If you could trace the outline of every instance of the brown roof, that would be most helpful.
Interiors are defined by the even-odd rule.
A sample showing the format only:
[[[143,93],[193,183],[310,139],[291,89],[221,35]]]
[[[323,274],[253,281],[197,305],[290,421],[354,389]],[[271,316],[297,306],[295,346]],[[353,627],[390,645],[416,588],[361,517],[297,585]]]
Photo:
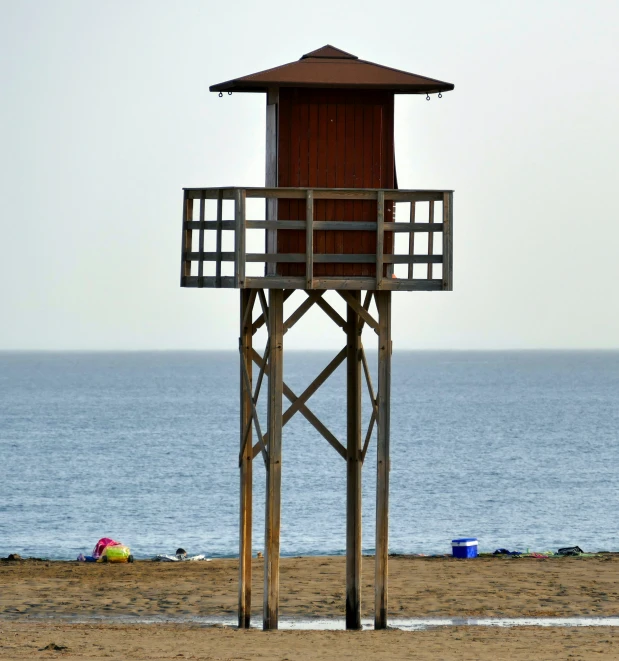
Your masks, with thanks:
[[[362,60],[356,56],[329,45],[301,56],[301,60],[211,86],[209,91],[265,92],[270,87],[297,87],[377,89],[390,90],[397,93],[422,94],[454,90],[453,84],[410,73]]]

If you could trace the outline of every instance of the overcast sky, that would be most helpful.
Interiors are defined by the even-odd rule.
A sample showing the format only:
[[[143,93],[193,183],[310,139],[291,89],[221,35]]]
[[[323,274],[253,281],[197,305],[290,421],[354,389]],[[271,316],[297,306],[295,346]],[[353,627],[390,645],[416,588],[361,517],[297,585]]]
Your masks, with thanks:
[[[395,137],[399,187],[454,189],[454,293],[394,293],[393,334],[396,349],[619,348],[619,206],[619,5],[616,1],[400,2],[214,2],[203,0],[0,0],[0,349],[236,349],[238,332],[238,291],[179,288],[182,186],[264,185],[264,95],[256,94],[215,95],[207,91],[212,84],[295,60],[328,42],[361,58],[454,83],[456,90],[427,102],[423,96],[397,96]],[[310,323],[300,324],[285,338],[289,348],[340,347],[340,330],[317,312]]]

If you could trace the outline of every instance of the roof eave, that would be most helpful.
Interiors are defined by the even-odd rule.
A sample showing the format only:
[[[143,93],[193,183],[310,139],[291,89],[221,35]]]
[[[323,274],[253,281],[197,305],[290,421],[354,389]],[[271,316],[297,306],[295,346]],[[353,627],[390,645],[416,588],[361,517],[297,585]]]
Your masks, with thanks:
[[[312,83],[269,81],[252,82],[236,79],[209,86],[209,92],[223,92],[266,93],[269,88],[285,87],[308,88],[362,89],[392,91],[397,94],[417,94],[445,92],[454,90],[454,84],[437,81],[416,85],[404,85],[396,86],[388,84],[368,84],[360,85],[356,83],[345,84],[337,83]]]

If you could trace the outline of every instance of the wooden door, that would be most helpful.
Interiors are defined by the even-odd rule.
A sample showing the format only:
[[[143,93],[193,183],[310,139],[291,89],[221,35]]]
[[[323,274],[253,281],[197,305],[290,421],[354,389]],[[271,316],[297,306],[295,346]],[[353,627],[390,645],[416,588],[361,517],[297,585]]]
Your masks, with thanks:
[[[280,88],[279,98],[278,163],[278,187],[340,188],[394,188],[393,109],[393,93],[380,91]],[[314,231],[314,249],[316,254],[374,254],[376,249],[376,233],[364,231]],[[315,220],[376,221],[376,203],[371,201],[339,201],[315,200]],[[339,264],[314,264],[314,276],[375,276],[375,264]],[[279,230],[277,238],[277,252],[282,253],[303,253],[305,249],[305,231]],[[279,200],[278,220],[305,220],[305,200]],[[278,273],[282,275],[305,276],[305,264],[278,264]],[[385,222],[393,220],[393,203],[385,205]],[[385,253],[392,251],[392,235],[385,236]]]

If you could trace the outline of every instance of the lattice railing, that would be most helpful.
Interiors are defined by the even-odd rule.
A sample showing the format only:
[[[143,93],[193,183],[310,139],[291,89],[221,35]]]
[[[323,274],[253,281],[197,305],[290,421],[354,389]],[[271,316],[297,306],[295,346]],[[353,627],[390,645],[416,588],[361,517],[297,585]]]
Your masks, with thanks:
[[[453,260],[453,191],[435,190],[321,189],[294,188],[232,188],[192,188],[184,190],[181,283],[183,287],[382,290],[452,290]],[[371,253],[346,253],[317,250],[314,239],[318,232],[335,233],[352,231],[374,233],[376,250]],[[319,220],[315,218],[314,204],[316,200],[345,201],[372,201],[376,203],[376,220]],[[314,264],[373,264],[374,276],[315,275]],[[277,215],[273,202],[277,200],[304,200],[306,220],[273,220]],[[302,252],[276,252],[278,230],[302,230],[306,243]],[[267,219],[250,219],[247,212],[248,202],[266,199]],[[304,276],[277,275],[274,264],[305,264]],[[395,206],[393,221],[385,222],[386,203]],[[248,233],[263,232],[262,238],[248,242]],[[234,205],[227,219],[224,205]],[[258,263],[261,273],[249,272]],[[253,251],[262,246],[263,252]],[[405,220],[394,220],[403,215]],[[386,242],[392,249],[386,251]]]

